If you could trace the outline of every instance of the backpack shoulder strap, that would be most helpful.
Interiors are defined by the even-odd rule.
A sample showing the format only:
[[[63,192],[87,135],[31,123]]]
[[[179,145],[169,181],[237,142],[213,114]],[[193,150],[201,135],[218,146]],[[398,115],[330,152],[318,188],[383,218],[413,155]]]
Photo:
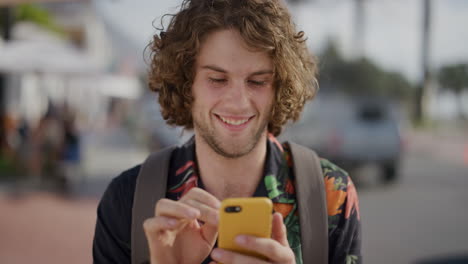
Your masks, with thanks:
[[[296,184],[296,189],[298,202],[301,233],[302,253],[303,263],[315,263],[324,264],[328,263],[328,224],[326,195],[322,169],[319,158],[315,152],[307,148],[288,141],[290,147],[294,164],[294,169]]]
[[[155,205],[159,199],[164,198],[166,193],[168,173],[171,154],[175,147],[171,146],[150,155],[142,165],[136,182],[132,212],[131,241],[131,264],[140,264],[149,260],[149,250],[147,240],[143,228],[143,223],[145,220],[154,216],[154,211]]]

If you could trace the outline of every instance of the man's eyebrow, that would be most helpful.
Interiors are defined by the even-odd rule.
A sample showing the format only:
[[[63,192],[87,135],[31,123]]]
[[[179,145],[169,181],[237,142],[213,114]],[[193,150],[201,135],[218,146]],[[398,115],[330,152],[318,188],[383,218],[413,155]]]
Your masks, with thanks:
[[[223,73],[227,73],[227,71],[217,66],[213,65],[205,65],[200,67],[203,69],[207,69]],[[273,70],[265,69],[267,70],[262,70],[251,73],[250,76],[260,75],[267,74],[274,74],[274,72]]]
[[[207,69],[223,73],[227,73],[227,71],[217,66],[211,65],[207,65],[200,67],[203,69]]]
[[[249,75],[251,76],[259,75],[268,74],[274,74],[274,71],[272,70],[261,70],[259,71],[253,72],[253,73]]]

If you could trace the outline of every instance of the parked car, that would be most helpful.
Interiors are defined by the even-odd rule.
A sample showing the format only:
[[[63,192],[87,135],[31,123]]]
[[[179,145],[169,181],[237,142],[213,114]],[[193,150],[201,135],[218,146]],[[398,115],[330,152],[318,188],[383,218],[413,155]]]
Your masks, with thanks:
[[[402,137],[392,104],[380,98],[351,98],[344,96],[326,96],[319,98],[306,107],[304,114],[300,122],[288,128],[284,137],[300,144],[308,146],[316,151],[319,155],[332,161],[347,170],[351,170],[370,163],[376,164],[382,169],[384,182],[394,181],[397,177],[402,153]]]

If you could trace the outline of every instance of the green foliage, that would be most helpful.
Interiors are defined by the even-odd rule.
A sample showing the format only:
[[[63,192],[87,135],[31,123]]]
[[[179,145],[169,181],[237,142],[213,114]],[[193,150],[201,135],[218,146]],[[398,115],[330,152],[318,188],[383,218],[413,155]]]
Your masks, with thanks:
[[[45,9],[33,4],[22,4],[17,6],[14,10],[14,22],[24,21],[28,21],[36,24],[61,36],[65,36],[64,30],[58,25],[56,23],[48,11]]]
[[[6,180],[11,178],[16,175],[17,175],[17,168],[16,168],[14,163],[13,160],[12,160],[8,158],[3,155],[0,155],[0,180]]]
[[[280,186],[280,183],[279,183],[274,175],[269,175],[265,177],[265,183],[268,193],[269,191],[268,195],[270,199],[274,199],[284,193],[277,188]]]
[[[345,61],[334,44],[331,41],[320,57],[321,59],[319,80],[323,86],[336,87],[350,94],[361,94],[381,96],[385,96],[402,99],[408,98],[414,90],[412,86],[402,74],[394,72],[388,72],[384,70],[370,60],[365,58],[357,60]]]
[[[64,30],[58,25],[55,22],[47,10],[44,9],[32,4],[23,4],[18,7],[17,12],[17,19],[20,21],[29,21],[37,24],[47,29],[60,35],[65,35]]]
[[[346,264],[354,264],[358,263],[358,257],[354,255],[348,255],[346,258]]]
[[[438,77],[440,83],[443,88],[449,89],[459,94],[463,89],[468,89],[468,64],[455,64],[453,65],[448,65],[443,67],[439,70]]]

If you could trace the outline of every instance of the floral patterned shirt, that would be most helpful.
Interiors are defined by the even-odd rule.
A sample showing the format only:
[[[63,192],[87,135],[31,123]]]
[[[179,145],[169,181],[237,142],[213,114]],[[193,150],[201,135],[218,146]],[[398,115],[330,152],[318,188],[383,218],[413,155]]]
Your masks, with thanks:
[[[359,206],[356,189],[347,173],[335,165],[325,159],[320,159],[323,171],[327,202],[329,238],[329,263],[344,263],[348,264],[361,263],[360,244],[360,223]],[[281,145],[271,134],[268,138],[266,163],[264,167],[264,175],[253,196],[261,196],[268,197],[272,200],[275,211],[282,214],[287,230],[288,241],[295,254],[297,264],[302,264],[301,237],[295,188],[295,180],[293,172],[293,162],[291,158],[290,150],[286,144]],[[174,200],[178,200],[193,187],[204,188],[203,183],[198,173],[195,155],[195,142],[191,140],[173,153],[168,180],[168,189],[166,197]],[[208,263],[212,259],[208,258],[202,263]]]
[[[133,199],[137,179],[141,166],[139,165],[124,172],[112,180],[98,205],[96,226],[93,244],[93,263],[117,263],[127,264],[131,263],[131,222]],[[329,263],[338,264],[351,264],[362,263],[361,252],[361,238],[359,206],[356,190],[347,173],[325,159],[321,159],[327,200],[329,243]],[[293,163],[290,152],[286,145],[282,145],[271,135],[268,140],[263,179],[258,185],[253,196],[265,196],[270,198],[274,205],[274,210],[282,214],[287,230],[288,241],[295,254],[297,264],[302,263],[301,253],[301,236],[296,198],[294,175],[292,169]],[[175,149],[172,155],[169,171],[166,198],[178,200],[193,187],[204,188],[203,183],[198,173],[195,155],[195,142],[191,140],[184,145]],[[209,257],[202,263],[209,263]]]

